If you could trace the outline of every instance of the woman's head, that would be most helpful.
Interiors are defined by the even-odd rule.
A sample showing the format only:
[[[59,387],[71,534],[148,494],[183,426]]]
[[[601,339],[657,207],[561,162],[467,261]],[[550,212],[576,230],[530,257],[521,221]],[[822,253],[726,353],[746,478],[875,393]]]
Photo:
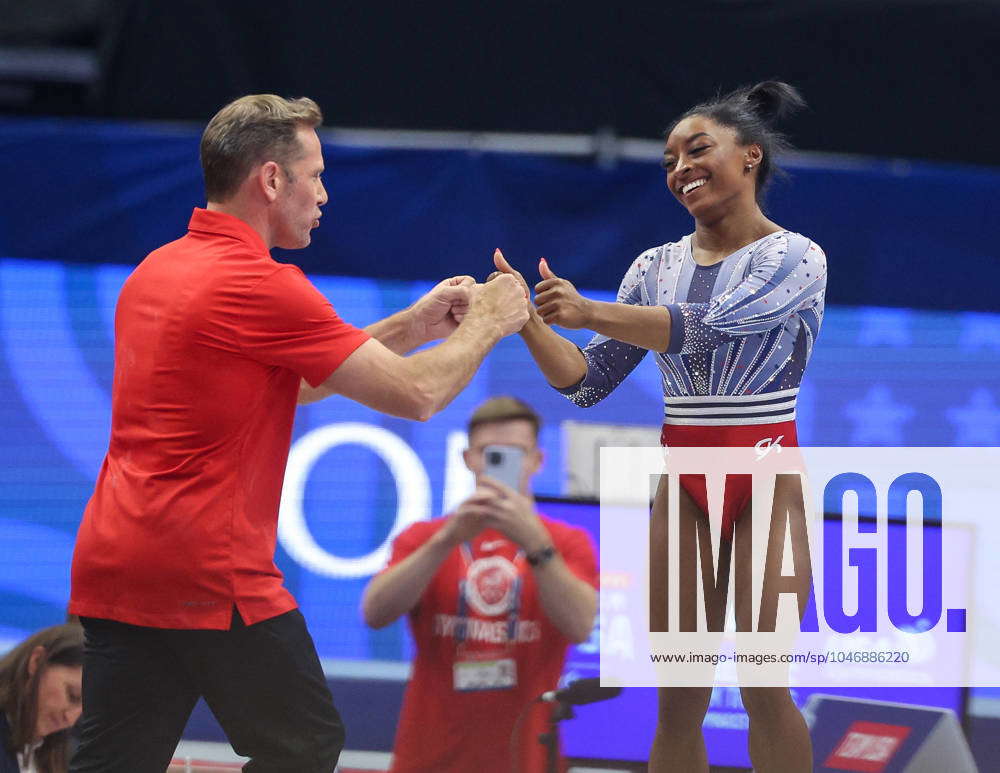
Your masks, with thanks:
[[[670,190],[696,218],[721,209],[741,198],[759,203],[776,169],[775,154],[790,147],[785,137],[774,128],[778,120],[806,104],[796,89],[782,82],[768,81],[753,86],[741,88],[726,95],[695,106],[677,118],[666,130],[666,145],[663,162]]]
[[[28,638],[0,660],[0,707],[7,715],[11,731],[10,744],[13,749],[20,749],[32,743],[46,739],[37,753],[40,771],[65,769],[67,731],[79,718],[82,706],[83,631],[79,624],[70,623],[45,629]]]

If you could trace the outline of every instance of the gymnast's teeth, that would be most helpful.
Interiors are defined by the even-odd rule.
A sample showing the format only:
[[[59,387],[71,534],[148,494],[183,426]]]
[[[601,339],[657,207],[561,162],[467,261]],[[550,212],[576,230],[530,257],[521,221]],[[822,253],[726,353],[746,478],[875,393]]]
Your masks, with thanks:
[[[701,178],[691,182],[683,186],[681,190],[681,194],[686,194],[692,190],[699,187],[707,182],[707,178]]]

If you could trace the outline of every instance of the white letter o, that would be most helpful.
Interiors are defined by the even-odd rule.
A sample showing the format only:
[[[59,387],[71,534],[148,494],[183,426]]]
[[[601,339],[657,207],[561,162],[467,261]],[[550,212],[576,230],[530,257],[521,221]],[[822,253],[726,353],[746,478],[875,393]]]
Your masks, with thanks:
[[[298,563],[314,573],[329,577],[348,578],[369,576],[380,570],[388,560],[391,540],[408,525],[428,518],[430,514],[430,482],[423,465],[413,450],[395,434],[377,426],[361,423],[341,423],[318,428],[305,434],[294,443],[289,453],[279,511],[278,538],[286,552]],[[386,462],[396,484],[397,494],[397,508],[396,519],[385,541],[371,553],[359,557],[345,558],[329,553],[318,544],[309,530],[303,510],[304,489],[310,473],[319,458],[332,447],[348,443],[359,444],[370,448]]]

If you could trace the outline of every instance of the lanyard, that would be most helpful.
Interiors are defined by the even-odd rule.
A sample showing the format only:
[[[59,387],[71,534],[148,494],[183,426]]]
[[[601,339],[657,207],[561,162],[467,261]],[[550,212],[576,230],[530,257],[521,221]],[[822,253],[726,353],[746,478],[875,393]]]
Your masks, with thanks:
[[[468,623],[467,576],[473,562],[471,544],[467,541],[460,546],[460,551],[463,561],[463,570],[458,585],[458,598],[457,621],[455,631],[455,640],[457,645],[462,644],[466,638]],[[511,589],[511,600],[508,613],[507,628],[507,641],[509,645],[515,643],[521,600],[522,578],[521,570],[525,560],[525,555],[523,549],[519,549],[514,559],[514,564],[517,572]]]

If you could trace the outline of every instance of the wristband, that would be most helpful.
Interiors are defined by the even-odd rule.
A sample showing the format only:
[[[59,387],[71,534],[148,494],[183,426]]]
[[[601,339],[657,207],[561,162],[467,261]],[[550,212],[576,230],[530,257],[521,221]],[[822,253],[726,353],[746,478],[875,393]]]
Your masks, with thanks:
[[[527,562],[533,567],[537,568],[542,566],[549,562],[557,553],[556,549],[550,545],[526,555]]]

